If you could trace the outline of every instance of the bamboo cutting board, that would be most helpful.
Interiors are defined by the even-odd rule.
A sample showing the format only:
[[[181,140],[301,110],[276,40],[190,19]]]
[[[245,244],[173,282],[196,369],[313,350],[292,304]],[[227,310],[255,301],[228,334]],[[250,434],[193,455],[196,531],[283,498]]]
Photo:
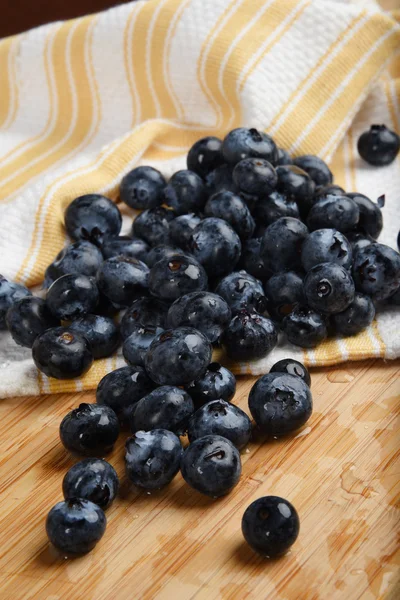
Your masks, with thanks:
[[[102,540],[91,554],[68,561],[49,545],[44,530],[45,517],[51,506],[61,499],[61,482],[66,471],[76,460],[62,447],[58,437],[58,426],[64,414],[82,401],[93,402],[95,393],[9,399],[0,401],[0,600],[82,600],[190,600],[279,600],[400,599],[399,498],[400,483],[399,436],[400,388],[400,362],[371,361],[312,371],[314,412],[308,424],[296,435],[280,440],[255,439],[242,454],[243,475],[239,484],[229,496],[216,500],[206,498],[189,488],[179,474],[167,489],[150,495],[132,490],[124,478],[123,457],[124,433],[109,459],[122,479],[121,494],[107,513],[108,527]],[[288,555],[277,561],[266,561],[256,556],[244,543],[240,529],[242,514],[249,503],[265,494],[283,495],[297,507],[301,522],[300,536]],[[239,380],[235,402],[247,411],[248,392],[255,378],[247,377]]]

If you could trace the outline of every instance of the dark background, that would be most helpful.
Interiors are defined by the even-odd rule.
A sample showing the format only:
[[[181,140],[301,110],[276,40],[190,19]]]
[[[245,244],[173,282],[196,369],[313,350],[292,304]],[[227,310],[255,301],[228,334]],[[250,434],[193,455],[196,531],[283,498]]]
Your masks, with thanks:
[[[130,0],[0,0],[0,38],[19,33],[48,22],[72,18],[100,11],[115,5],[128,2]]]

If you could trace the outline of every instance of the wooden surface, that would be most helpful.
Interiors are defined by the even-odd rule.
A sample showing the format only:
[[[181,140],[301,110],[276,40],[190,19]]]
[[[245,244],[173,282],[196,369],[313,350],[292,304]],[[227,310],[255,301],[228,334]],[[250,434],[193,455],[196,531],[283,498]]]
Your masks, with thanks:
[[[58,426],[64,414],[84,399],[93,402],[94,394],[0,400],[0,600],[44,599],[49,600],[135,600],[139,599],[176,600],[231,600],[260,599],[314,600],[400,598],[399,499],[400,462],[399,456],[400,362],[369,361],[330,369],[319,369],[312,373],[314,412],[308,424],[298,435],[279,440],[255,439],[243,453],[243,475],[239,484],[229,496],[215,501],[202,496],[188,487],[179,474],[167,489],[150,495],[132,490],[124,478],[123,456],[124,432],[109,459],[122,479],[121,495],[107,512],[108,527],[102,540],[90,555],[68,561],[49,545],[44,528],[46,513],[61,497],[61,484],[64,473],[75,462],[58,440]],[[300,514],[301,530],[299,538],[288,555],[277,561],[266,561],[256,556],[243,542],[240,529],[242,513],[251,501],[265,494],[281,495],[293,502]],[[247,411],[247,397],[254,378],[247,377],[240,380],[235,401]]]

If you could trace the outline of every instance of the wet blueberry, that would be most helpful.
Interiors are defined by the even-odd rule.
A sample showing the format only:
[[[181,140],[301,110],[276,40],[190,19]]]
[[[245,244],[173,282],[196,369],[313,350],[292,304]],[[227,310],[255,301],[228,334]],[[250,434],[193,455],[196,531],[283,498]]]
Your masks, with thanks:
[[[192,398],[196,409],[199,408],[210,401],[220,399],[224,400],[228,402],[234,397],[236,389],[236,380],[234,375],[226,368],[215,361],[208,366],[204,375],[199,379],[190,383],[185,388]]]
[[[319,263],[330,262],[343,266],[347,270],[351,269],[353,254],[351,245],[345,236],[335,229],[320,229],[311,233],[305,240],[302,247],[302,253],[301,258],[303,268],[307,271]]]
[[[255,311],[261,313],[266,310],[266,300],[263,288],[261,282],[251,275],[243,271],[239,271],[231,273],[223,278],[219,283],[215,290],[216,294],[222,297],[229,305],[233,314],[234,314],[244,309],[250,312]]]
[[[286,373],[295,376],[300,377],[310,388],[311,382],[311,378],[309,372],[305,366],[300,362],[290,358],[280,360],[271,367],[270,372],[273,373],[279,372],[280,373]]]
[[[182,170],[177,172],[172,176],[167,185],[164,192],[164,202],[173,209],[178,216],[192,212],[198,212],[202,210],[207,199],[207,192],[205,184],[200,176],[195,172],[188,170]]]
[[[142,238],[145,242],[151,246],[155,246],[169,243],[170,233],[170,223],[176,216],[173,211],[160,206],[152,209],[147,209],[135,218],[132,227],[132,236]]]
[[[354,257],[357,251],[369,245],[375,241],[374,239],[367,234],[362,233],[358,232],[349,232],[345,234],[348,241],[349,241],[352,247],[353,257]]]
[[[385,166],[390,164],[394,161],[400,150],[400,136],[395,132],[390,130],[384,125],[371,125],[369,131],[363,133],[358,140],[358,151],[361,157],[370,164],[376,166]]]
[[[358,334],[372,323],[375,315],[375,307],[370,297],[356,292],[353,302],[342,312],[332,315],[331,321],[337,334],[344,336],[350,336]]]
[[[272,273],[266,266],[260,255],[260,251],[262,239],[261,237],[248,239],[243,243],[241,257],[238,266],[256,278],[262,280],[268,279]]]
[[[354,282],[348,271],[340,265],[333,263],[321,263],[311,268],[304,280],[304,292],[308,303],[310,307],[319,312],[327,314],[332,314],[344,311],[353,301],[355,290]]]
[[[196,226],[201,222],[201,218],[193,213],[177,216],[170,224],[170,234],[171,242],[182,249],[187,250],[189,246],[191,235]]]
[[[47,330],[36,338],[32,347],[32,357],[37,368],[49,377],[60,379],[70,379],[78,377],[85,373],[90,367],[93,361],[93,356],[88,341],[82,336],[69,328],[57,327]]]
[[[118,328],[111,317],[90,314],[79,318],[72,322],[70,326],[71,330],[76,332],[85,337],[88,342],[93,355],[95,359],[104,358],[110,356],[116,349],[119,343],[119,333]]]
[[[139,166],[128,173],[122,180],[120,188],[120,199],[132,208],[142,210],[154,208],[163,203],[163,194],[166,183],[165,179],[159,171],[149,166]]]
[[[117,307],[126,307],[131,305],[133,301],[144,294],[148,290],[149,269],[146,264],[139,260],[134,258],[129,258],[122,256],[117,256],[104,261],[97,275],[97,282],[99,290]]]
[[[307,222],[308,227],[312,231],[320,229],[329,228],[335,229],[343,233],[350,231],[356,227],[358,223],[360,215],[360,211],[356,202],[352,199],[346,196],[338,196],[330,195],[323,197],[313,205],[308,215]]]
[[[103,459],[99,458],[86,458],[77,463],[70,468],[64,477],[62,485],[64,497],[67,500],[71,498],[82,498],[96,504],[104,509],[110,506],[114,500],[118,492],[119,486],[119,480],[116,472],[112,465]]]
[[[261,245],[261,257],[266,265],[271,271],[276,272],[292,270],[301,266],[301,256],[302,244],[308,234],[308,228],[298,219],[287,217],[283,217],[268,226],[263,237]]]
[[[200,222],[194,230],[191,237],[190,244],[190,250],[194,256],[204,267],[210,277],[220,277],[234,270],[235,267],[240,257],[241,249],[241,245],[240,238],[230,225],[221,219],[215,218],[206,218]]]
[[[186,431],[188,421],[194,411],[194,407],[192,399],[187,392],[177,387],[171,386],[161,386],[151,392],[136,403],[132,408],[129,419],[130,423],[130,428],[133,433],[140,430],[148,431],[156,429],[165,429],[173,432],[179,435],[183,435]]]
[[[277,188],[278,192],[284,194],[287,198],[296,202],[302,215],[307,215],[312,205],[315,188],[315,183],[307,172],[295,165],[278,166],[276,172],[278,177]]]
[[[258,224],[268,225],[282,217],[288,217],[299,218],[300,215],[298,206],[295,200],[289,198],[285,195],[277,191],[274,191],[266,197],[259,200],[255,206],[254,212],[254,216]]]
[[[209,435],[219,435],[229,440],[239,449],[245,447],[251,438],[252,427],[251,422],[247,414],[238,407],[221,399],[217,399],[209,402],[198,409],[190,419],[188,427],[188,436],[190,443],[199,438]]]
[[[265,289],[268,311],[271,317],[279,321],[283,319],[288,314],[293,310],[296,304],[304,302],[303,279],[298,273],[291,271],[277,273],[268,280],[265,285]]]
[[[148,376],[143,367],[139,366],[127,366],[115,370],[104,376],[99,383],[96,392],[96,402],[101,405],[109,406],[117,415],[121,421],[127,421],[131,406],[149,393],[155,388],[154,384]]]
[[[23,298],[31,295],[31,292],[24,286],[8,280],[0,274],[0,330],[5,329],[6,327],[6,314],[9,309],[14,303]]]
[[[325,318],[319,313],[304,305],[296,305],[293,311],[283,319],[282,325],[282,329],[285,333],[289,342],[295,345],[306,348],[312,348],[316,346],[327,337],[327,328]]]
[[[145,357],[152,342],[155,338],[163,332],[163,328],[150,326],[152,325],[144,326],[137,324],[132,325],[131,332],[129,336],[125,338],[122,349],[123,355],[127,363],[131,365],[139,365],[144,366]]]
[[[127,236],[119,236],[121,237],[110,238],[106,238],[101,247],[102,252],[105,259],[112,258],[120,255],[129,258],[135,258],[140,260],[146,262],[147,253],[149,252],[149,246],[145,241],[139,238],[131,238]]]
[[[256,313],[250,313],[243,310],[234,317],[228,327],[224,332],[221,340],[227,355],[234,360],[244,361],[258,359],[263,357],[269,353],[277,344],[277,332],[275,326],[272,321]]]
[[[266,134],[254,128],[249,129],[245,128],[238,128],[229,132],[223,140],[222,151],[224,158],[228,163],[235,164],[242,160],[250,157],[263,159],[267,160],[274,165],[278,159],[278,150],[276,145],[272,138]]]
[[[111,451],[119,435],[120,428],[117,416],[113,410],[108,406],[96,404],[81,403],[78,407],[67,414],[63,419],[60,425],[60,438],[65,448],[73,452],[88,455],[101,456]]]
[[[7,312],[6,319],[7,327],[11,334],[14,340],[17,344],[31,348],[37,336],[43,334],[47,329],[60,325],[59,320],[54,317],[49,310],[46,303],[43,299],[32,296],[27,296],[12,304]]]
[[[65,226],[68,234],[74,241],[83,240],[87,240],[100,245],[106,236],[117,236],[121,230],[122,222],[122,218],[119,209],[110,199],[98,194],[88,194],[77,198],[68,206],[65,212]]]
[[[149,276],[149,290],[152,295],[164,301],[171,302],[182,296],[191,292],[207,290],[208,284],[208,278],[205,270],[201,264],[194,258],[183,254],[177,254],[168,258],[164,258],[159,261],[151,268]]]
[[[397,289],[400,285],[400,254],[391,248],[383,244],[373,243],[358,251],[354,258],[353,271],[353,276],[357,291],[370,296],[374,302],[384,300],[390,297]]]
[[[325,198],[330,195],[337,196],[345,196],[346,194],[345,190],[340,186],[336,184],[331,184],[324,186],[317,186],[315,194],[315,199],[318,200],[322,198]]]
[[[294,159],[293,163],[308,174],[317,186],[326,186],[332,184],[333,176],[327,164],[320,158],[314,155],[303,155]]]
[[[78,274],[68,274],[62,276],[53,283],[47,291],[46,300],[47,305],[54,317],[58,319],[67,321],[75,319],[88,313],[94,312],[99,300],[99,292],[94,278]]]
[[[168,309],[168,305],[154,298],[142,297],[134,301],[131,306],[127,310],[122,318],[120,327],[121,337],[125,339],[136,330],[137,325],[145,327],[149,326],[156,327],[165,328]]]
[[[353,200],[357,205],[359,209],[359,220],[357,226],[357,230],[367,236],[371,236],[372,238],[377,239],[382,231],[383,221],[382,212],[380,206],[376,203],[372,202],[369,198],[362,194],[356,193],[350,193],[346,195]]]
[[[212,136],[211,136],[198,139],[190,149],[187,156],[187,168],[204,178],[212,171],[224,163],[224,159],[222,153],[222,142],[219,138]]]
[[[233,181],[243,193],[259,196],[270,194],[276,188],[278,180],[277,173],[271,163],[266,160],[259,158],[246,158],[238,163],[235,167],[233,173]]]
[[[47,288],[57,279],[66,274],[79,274],[89,276],[95,276],[103,261],[103,255],[99,248],[86,240],[81,240],[67,246],[62,250],[59,253],[52,263],[47,268],[45,274],[44,287]]]
[[[240,196],[229,191],[220,191],[210,197],[206,204],[204,213],[208,217],[215,217],[220,218],[228,222],[237,233],[241,239],[246,239],[251,237],[255,228],[255,223],[253,218],[247,205]]]

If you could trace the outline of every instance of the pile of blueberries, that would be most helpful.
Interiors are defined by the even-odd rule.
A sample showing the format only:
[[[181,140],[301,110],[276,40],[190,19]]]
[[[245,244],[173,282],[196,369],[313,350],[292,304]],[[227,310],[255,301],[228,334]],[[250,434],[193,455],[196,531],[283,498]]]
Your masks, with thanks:
[[[121,343],[127,366],[107,374],[98,385],[95,404],[82,404],[63,419],[60,429],[61,440],[69,450],[94,457],[77,464],[66,474],[63,487],[66,501],[56,505],[48,516],[47,529],[50,540],[65,552],[87,552],[103,534],[106,522],[103,509],[113,501],[119,485],[114,469],[100,457],[112,449],[122,424],[134,434],[126,443],[126,470],[133,484],[150,491],[167,485],[180,469],[185,480],[195,489],[216,498],[227,493],[237,484],[241,471],[240,451],[252,436],[249,416],[230,402],[236,390],[233,373],[211,359],[213,346],[221,346],[232,360],[245,361],[263,358],[276,346],[280,331],[290,343],[311,349],[330,335],[352,336],[369,326],[380,306],[400,304],[400,253],[376,241],[382,229],[383,195],[376,203],[360,193],[347,193],[333,182],[332,174],[325,162],[312,154],[292,159],[270,136],[255,129],[237,128],[223,139],[208,136],[196,142],[187,155],[187,170],[178,171],[167,182],[161,173],[150,166],[135,167],[120,183],[120,201],[141,212],[133,222],[131,236],[121,236],[122,217],[117,205],[103,195],[91,194],[76,198],[65,211],[65,228],[72,241],[47,268],[44,282],[45,298],[32,296],[28,289],[0,276],[0,329],[7,327],[17,343],[31,348],[35,366],[48,376],[62,379],[79,377],[89,369],[94,359],[111,356]],[[312,401],[306,367],[288,358],[254,383],[248,405],[256,424],[264,434],[279,436],[300,428],[311,415]],[[244,514],[243,533],[252,546],[266,556],[283,554],[298,535],[297,511],[284,499],[269,497],[254,502]],[[375,166],[391,163],[399,151],[399,137],[382,125],[373,127],[359,139],[360,156]],[[184,452],[179,437],[187,433],[190,444]]]

